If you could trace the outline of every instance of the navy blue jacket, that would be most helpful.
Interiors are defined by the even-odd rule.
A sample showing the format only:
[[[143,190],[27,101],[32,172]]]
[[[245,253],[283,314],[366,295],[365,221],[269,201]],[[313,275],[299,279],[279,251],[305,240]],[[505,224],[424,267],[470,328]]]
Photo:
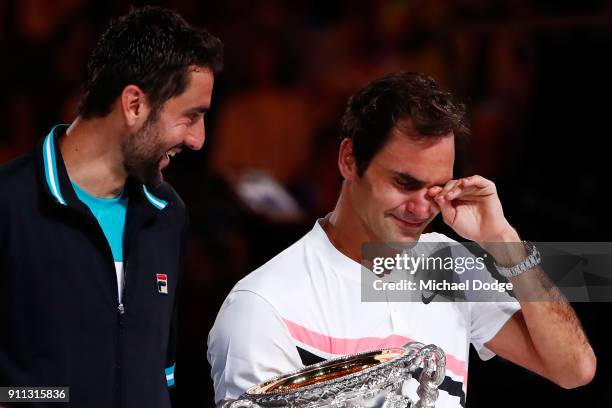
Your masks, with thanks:
[[[122,304],[118,302],[117,280],[111,249],[95,217],[77,197],[68,178],[57,140],[65,131],[65,126],[56,126],[37,150],[0,167],[0,386],[70,386],[70,404],[49,404],[53,407],[170,407],[168,386],[174,383],[173,370],[176,297],[186,228],[185,204],[166,182],[151,190],[129,178],[126,187],[128,205],[123,246],[125,274]]]

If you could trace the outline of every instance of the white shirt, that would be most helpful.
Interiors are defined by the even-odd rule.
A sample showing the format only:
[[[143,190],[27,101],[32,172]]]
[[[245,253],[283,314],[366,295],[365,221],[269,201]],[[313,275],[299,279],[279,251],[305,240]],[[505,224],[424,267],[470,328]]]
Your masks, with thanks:
[[[361,265],[338,251],[329,240],[318,220],[312,230],[294,244],[237,283],[224,302],[208,337],[208,360],[212,368],[216,403],[237,398],[247,389],[270,378],[305,366],[303,358],[313,357],[326,359],[374,349],[402,346],[412,340],[441,347],[446,355],[446,378],[441,386],[437,403],[438,407],[464,407],[467,387],[469,344],[473,344],[483,360],[491,359],[495,354],[484,346],[520,307],[519,302],[433,302],[426,304],[419,302],[361,302]],[[422,234],[419,242],[453,242],[450,238],[438,233]],[[416,380],[409,380],[403,391],[416,400]]]

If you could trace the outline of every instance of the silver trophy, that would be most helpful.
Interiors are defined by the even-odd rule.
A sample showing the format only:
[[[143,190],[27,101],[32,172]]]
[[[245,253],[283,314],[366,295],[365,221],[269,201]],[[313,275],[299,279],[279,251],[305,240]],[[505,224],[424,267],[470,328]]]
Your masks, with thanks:
[[[224,408],[265,408],[269,407],[332,408],[355,408],[359,407],[402,408],[412,407],[423,408],[434,407],[438,396],[438,388],[445,376],[445,355],[440,347],[413,342],[401,347],[374,350],[332,359],[297,370],[271,379],[248,389],[238,400],[225,404]],[[402,384],[421,369],[417,391],[418,401],[412,401],[409,397],[402,395]]]

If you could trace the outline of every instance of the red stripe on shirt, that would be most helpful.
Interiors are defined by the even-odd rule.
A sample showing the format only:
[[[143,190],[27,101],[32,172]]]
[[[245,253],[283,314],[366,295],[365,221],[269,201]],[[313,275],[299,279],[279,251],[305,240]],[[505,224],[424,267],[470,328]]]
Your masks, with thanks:
[[[393,334],[384,338],[376,337],[365,337],[353,339],[347,338],[336,338],[312,331],[294,322],[283,318],[284,321],[291,335],[295,340],[313,348],[329,354],[340,355],[345,355],[358,353],[383,348],[402,347],[407,343],[415,341],[415,340],[399,335]],[[455,374],[463,378],[463,383],[467,389],[467,371],[465,362],[445,352],[446,360],[446,368]]]

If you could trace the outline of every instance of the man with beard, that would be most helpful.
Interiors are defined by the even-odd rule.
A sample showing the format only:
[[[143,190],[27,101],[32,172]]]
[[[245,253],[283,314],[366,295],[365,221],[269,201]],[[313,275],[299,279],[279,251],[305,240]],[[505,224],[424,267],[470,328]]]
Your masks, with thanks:
[[[437,407],[460,407],[466,404],[469,347],[471,343],[482,359],[490,359],[496,354],[545,377],[565,388],[576,387],[590,382],[595,372],[595,356],[572,308],[539,267],[536,249],[527,243],[524,248],[517,232],[506,219],[494,184],[479,175],[454,179],[455,138],[467,132],[463,105],[455,102],[449,94],[440,90],[432,79],[419,74],[397,73],[373,81],[349,99],[342,121],[342,137],[338,157],[338,167],[344,180],[335,210],[315,223],[311,231],[280,254],[236,284],[223,304],[208,338],[208,359],[211,365],[217,405],[236,398],[251,386],[283,373],[327,359],[381,348],[398,347],[413,341],[440,346],[446,354],[446,375],[440,386]],[[519,302],[512,302],[507,294],[492,301],[468,302],[431,301],[433,296],[410,302],[388,297],[368,302],[361,295],[371,271],[362,271],[362,243],[378,243],[388,251],[397,244],[426,246],[453,241],[440,233],[424,233],[425,228],[438,214],[459,236],[482,245],[502,267],[497,270],[512,282]],[[416,385],[414,379],[406,384],[406,393],[414,398]],[[530,297],[526,293],[537,293],[537,302]],[[482,278],[492,277],[484,268]],[[513,380],[499,378],[504,385]]]
[[[83,100],[77,117],[71,125],[55,125],[36,150],[0,168],[0,214],[0,374],[0,387],[69,387],[69,407],[170,407],[169,388],[174,382],[174,337],[180,262],[183,250],[187,215],[179,195],[163,179],[161,172],[182,149],[200,150],[205,140],[204,116],[210,106],[214,75],[222,69],[222,44],[217,38],[186,23],[178,14],[158,7],[137,8],[112,22],[99,40],[89,60]]]

